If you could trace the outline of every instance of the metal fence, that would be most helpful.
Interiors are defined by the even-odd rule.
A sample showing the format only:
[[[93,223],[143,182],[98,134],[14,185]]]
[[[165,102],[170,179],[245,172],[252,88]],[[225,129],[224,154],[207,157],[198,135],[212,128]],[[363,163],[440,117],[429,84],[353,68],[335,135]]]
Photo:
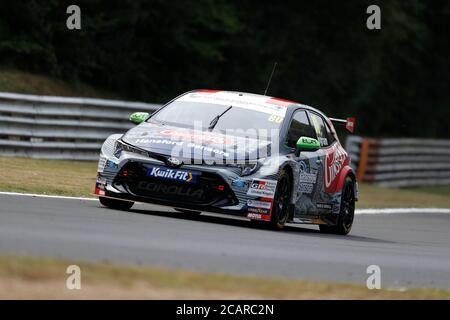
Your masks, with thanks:
[[[156,104],[97,99],[26,95],[0,92],[0,156],[16,156],[46,159],[97,160],[101,145],[107,136],[113,133],[123,133],[134,125],[127,120],[132,112],[143,111],[152,112],[161,106]],[[422,186],[431,185],[450,185],[450,140],[406,139],[374,139],[355,136],[347,136],[346,148],[352,158],[352,165],[357,173],[358,180],[390,187]]]
[[[128,116],[133,112],[138,111],[152,112],[161,106],[160,105],[135,102],[130,102],[111,100],[28,95],[7,93],[0,93],[0,156],[17,156],[46,159],[97,160],[101,144],[109,134],[124,132],[133,126],[128,120]]]
[[[352,166],[356,170],[358,181],[373,183],[388,187],[402,187],[425,186],[450,185],[450,140],[422,139],[413,139],[409,138],[395,139],[391,138],[383,139],[374,139],[355,136],[348,136],[346,143],[346,148],[349,153],[352,160]]]

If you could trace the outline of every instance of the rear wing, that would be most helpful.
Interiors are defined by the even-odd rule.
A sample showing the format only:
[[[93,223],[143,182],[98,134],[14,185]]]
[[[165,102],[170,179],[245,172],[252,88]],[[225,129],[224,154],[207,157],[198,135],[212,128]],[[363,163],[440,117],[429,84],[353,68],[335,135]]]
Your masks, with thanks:
[[[349,132],[353,133],[355,128],[355,122],[356,122],[355,118],[351,117],[353,118],[341,119],[333,118],[329,118],[332,123],[336,125],[343,125]]]

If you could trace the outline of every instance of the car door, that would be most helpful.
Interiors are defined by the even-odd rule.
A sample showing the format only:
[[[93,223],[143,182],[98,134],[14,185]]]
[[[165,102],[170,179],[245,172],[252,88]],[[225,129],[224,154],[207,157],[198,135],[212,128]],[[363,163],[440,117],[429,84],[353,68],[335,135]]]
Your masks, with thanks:
[[[312,196],[312,201],[315,205],[317,215],[329,213],[333,210],[333,195],[328,192],[329,188],[328,184],[330,179],[328,169],[328,164],[330,164],[334,155],[335,146],[336,142],[330,134],[330,131],[323,117],[319,114],[312,111],[307,111],[316,136],[322,148],[318,151],[317,168],[317,180],[316,187]]]
[[[316,139],[316,134],[306,111],[300,108],[294,112],[287,132],[285,144],[293,150],[291,157],[295,162],[297,170],[294,170],[295,177],[294,192],[295,205],[294,218],[298,218],[307,215],[317,215],[317,210],[314,197],[322,187],[320,180],[320,172],[324,172],[321,166],[321,151],[309,152],[303,151],[298,155],[295,151],[296,141],[303,136]]]

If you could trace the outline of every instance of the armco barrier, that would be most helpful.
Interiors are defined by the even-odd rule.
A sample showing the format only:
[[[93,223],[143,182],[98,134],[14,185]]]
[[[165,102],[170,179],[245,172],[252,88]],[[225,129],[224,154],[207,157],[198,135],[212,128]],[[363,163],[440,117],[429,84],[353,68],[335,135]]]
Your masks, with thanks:
[[[346,143],[346,147],[352,160],[352,165],[356,172],[358,181],[373,183],[388,187],[410,187],[417,186],[450,185],[450,140],[399,138],[374,139],[355,136],[348,136]]]
[[[109,134],[124,132],[133,126],[127,119],[132,112],[139,111],[153,112],[161,105],[144,103],[97,99],[26,95],[0,92],[0,156],[22,156],[34,158],[55,159],[96,160],[102,143]]]
[[[53,159],[97,160],[100,147],[105,138],[110,134],[124,132],[134,125],[127,120],[130,114],[137,111],[153,112],[161,105],[144,103],[97,99],[26,95],[0,92],[0,156],[22,156],[34,158]],[[355,136],[347,136],[346,147],[352,160],[352,165],[357,173],[358,181],[362,181],[392,187],[423,186],[430,185],[450,185],[450,140],[408,139],[374,139]]]

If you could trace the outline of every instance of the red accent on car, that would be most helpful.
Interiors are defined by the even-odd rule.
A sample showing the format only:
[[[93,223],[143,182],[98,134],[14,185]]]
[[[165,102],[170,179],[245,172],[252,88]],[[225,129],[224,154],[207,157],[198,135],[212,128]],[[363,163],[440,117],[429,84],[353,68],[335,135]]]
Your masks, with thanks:
[[[101,188],[95,188],[95,194],[98,195],[103,196],[105,195],[105,191],[100,189]]]
[[[324,169],[324,189],[326,193],[333,193],[339,191],[339,186],[338,182],[342,174],[344,168],[348,166],[349,162],[349,158],[347,152],[339,145],[328,149],[324,149],[325,154]]]
[[[210,93],[210,94],[219,92],[222,90],[215,90],[205,89],[201,89],[196,91],[197,92],[206,93]]]
[[[350,132],[353,133],[355,128],[356,119],[354,118],[347,118],[346,121],[347,121],[346,125],[346,129]]]
[[[337,183],[336,191],[340,191],[343,189],[346,177],[353,172],[353,171],[349,165],[348,165],[344,167],[341,172],[340,175],[339,179]]]
[[[292,104],[296,104],[297,102],[292,101],[279,98],[271,98],[267,100],[266,103],[273,104],[286,107]]]

